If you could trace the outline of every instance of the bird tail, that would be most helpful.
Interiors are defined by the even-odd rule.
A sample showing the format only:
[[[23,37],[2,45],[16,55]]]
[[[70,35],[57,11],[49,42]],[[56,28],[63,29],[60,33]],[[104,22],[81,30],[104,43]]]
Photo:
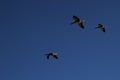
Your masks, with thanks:
[[[77,22],[75,21],[73,22],[71,22],[70,25],[74,24],[75,23]]]
[[[100,27],[95,27],[95,29],[98,29]]]

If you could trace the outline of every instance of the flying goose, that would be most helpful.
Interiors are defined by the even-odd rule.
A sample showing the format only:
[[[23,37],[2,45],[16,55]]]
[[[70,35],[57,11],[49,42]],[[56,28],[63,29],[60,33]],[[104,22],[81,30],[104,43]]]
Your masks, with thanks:
[[[99,28],[100,29],[104,32],[106,32],[105,28],[102,24],[98,24],[98,27],[96,27],[96,29]]]
[[[85,23],[85,20],[82,20],[77,17],[78,16],[73,16],[73,20],[75,21],[70,23],[72,24],[77,23],[83,30],[85,28],[83,24],[84,21]]]
[[[46,53],[46,57],[48,60],[50,56],[54,57],[54,58],[58,59],[58,54],[54,52],[51,52],[47,54]]]

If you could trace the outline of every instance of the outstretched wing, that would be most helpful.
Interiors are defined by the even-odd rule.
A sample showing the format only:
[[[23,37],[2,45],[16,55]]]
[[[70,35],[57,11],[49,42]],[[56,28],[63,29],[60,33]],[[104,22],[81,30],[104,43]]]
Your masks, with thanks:
[[[47,55],[46,58],[49,59],[50,55]]]
[[[105,28],[102,28],[100,29],[104,32],[106,32]]]
[[[79,18],[77,16],[73,16],[74,22],[69,23],[71,24],[75,24],[73,23],[79,22]]]
[[[47,54],[45,54],[47,59],[50,59],[48,58],[52,55],[49,53]]]
[[[57,59],[58,59],[58,56],[56,55],[52,56]]]
[[[85,28],[83,24],[84,23],[78,23],[79,26],[84,29]]]
[[[79,21],[79,18],[77,16],[73,16],[73,18],[75,21]]]
[[[102,24],[98,24],[99,29],[100,27],[104,27],[103,26]]]

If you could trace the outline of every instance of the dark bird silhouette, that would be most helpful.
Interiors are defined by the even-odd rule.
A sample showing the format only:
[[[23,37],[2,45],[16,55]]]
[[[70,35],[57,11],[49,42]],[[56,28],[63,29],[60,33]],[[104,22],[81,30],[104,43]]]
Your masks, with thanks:
[[[102,24],[98,24],[98,27],[96,27],[96,29],[99,28],[100,29],[104,32],[106,32],[106,29],[105,28]]]
[[[49,59],[50,55],[51,56],[55,58],[58,59],[58,57],[57,53],[53,52],[46,54],[46,58]]]
[[[74,23],[73,21],[71,24],[77,23],[83,30],[85,28],[83,24],[84,21],[85,23],[85,20],[82,20],[77,17],[78,16],[73,16]]]

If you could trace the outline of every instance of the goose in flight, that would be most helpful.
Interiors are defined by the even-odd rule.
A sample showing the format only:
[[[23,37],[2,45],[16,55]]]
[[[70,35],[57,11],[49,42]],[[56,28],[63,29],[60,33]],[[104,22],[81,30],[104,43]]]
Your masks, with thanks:
[[[50,56],[54,57],[54,58],[58,59],[58,54],[54,52],[51,52],[47,54],[46,53],[46,57],[48,60]]]
[[[100,29],[104,32],[106,32],[105,28],[102,24],[98,24],[98,27],[96,27],[96,29],[99,28]]]
[[[75,21],[70,23],[72,24],[77,23],[83,30],[85,28],[83,24],[84,21],[85,23],[85,20],[82,20],[77,17],[78,16],[73,16],[73,20]]]

